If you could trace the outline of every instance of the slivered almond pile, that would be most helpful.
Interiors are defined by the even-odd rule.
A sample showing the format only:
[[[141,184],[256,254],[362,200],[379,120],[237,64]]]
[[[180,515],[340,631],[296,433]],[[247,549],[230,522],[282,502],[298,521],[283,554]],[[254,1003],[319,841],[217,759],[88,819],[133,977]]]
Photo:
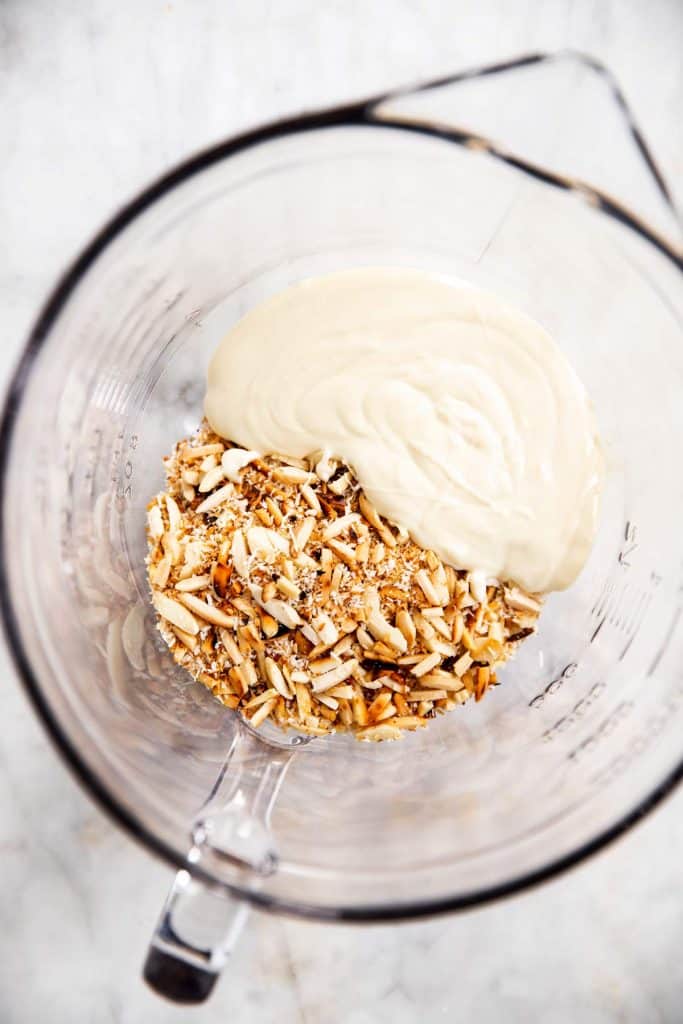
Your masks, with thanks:
[[[512,585],[490,585],[481,575],[444,566],[434,552],[418,547],[404,531],[381,518],[362,492],[350,468],[319,452],[304,460],[272,455],[266,458],[224,442],[205,424],[195,436],[179,443],[165,462],[169,488],[149,503],[147,517],[149,582],[161,632],[175,659],[229,708],[238,709],[255,727],[268,720],[316,737],[347,730],[366,740],[400,739],[404,731],[420,728],[434,715],[481,696],[497,681],[496,672],[524,637],[534,632],[541,606],[539,599]]]

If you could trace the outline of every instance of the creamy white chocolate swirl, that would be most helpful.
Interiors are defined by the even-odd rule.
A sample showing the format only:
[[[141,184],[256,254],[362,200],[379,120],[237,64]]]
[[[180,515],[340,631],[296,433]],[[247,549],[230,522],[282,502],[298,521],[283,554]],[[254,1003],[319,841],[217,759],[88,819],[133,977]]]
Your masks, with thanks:
[[[419,544],[435,550],[446,563],[518,583],[534,593],[565,588],[575,579],[587,558],[596,530],[602,475],[602,458],[594,414],[583,385],[552,338],[534,321],[485,292],[408,269],[367,268],[311,279],[288,289],[253,309],[233,328],[215,352],[209,368],[205,413],[216,433],[250,449],[301,456],[321,448],[345,459],[354,469],[367,495],[385,517],[405,527]]]

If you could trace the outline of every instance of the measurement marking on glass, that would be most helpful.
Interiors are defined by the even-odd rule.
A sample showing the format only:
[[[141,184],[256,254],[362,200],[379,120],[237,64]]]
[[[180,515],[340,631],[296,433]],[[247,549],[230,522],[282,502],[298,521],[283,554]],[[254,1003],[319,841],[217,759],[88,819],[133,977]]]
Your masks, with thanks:
[[[668,646],[675,632],[682,614],[683,614],[683,607],[678,606],[665,637],[654,658],[646,674],[647,679],[655,673]]]

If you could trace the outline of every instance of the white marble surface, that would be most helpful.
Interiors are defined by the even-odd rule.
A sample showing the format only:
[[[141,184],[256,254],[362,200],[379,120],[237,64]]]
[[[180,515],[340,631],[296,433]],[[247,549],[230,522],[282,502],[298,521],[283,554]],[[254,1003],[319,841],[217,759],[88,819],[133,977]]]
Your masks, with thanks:
[[[0,728],[0,1020],[5,1024],[134,1024],[181,1021],[296,1024],[370,1024],[445,1021],[676,1024],[683,1019],[681,856],[683,849],[683,793],[678,793],[624,840],[572,874],[514,900],[462,916],[409,925],[360,929],[303,923],[255,915],[211,1004],[193,1011],[174,1009],[146,991],[138,972],[170,873],[110,826],[68,776],[30,712],[2,648],[3,712]],[[616,70],[680,199],[683,188],[683,140],[681,136],[683,8],[678,0],[552,0],[449,2],[239,2],[11,2],[0,3],[0,120],[3,142],[0,173],[0,372],[5,379],[42,297],[64,263],[117,204],[170,163],[225,134],[274,116],[530,49],[576,46],[597,54]]]

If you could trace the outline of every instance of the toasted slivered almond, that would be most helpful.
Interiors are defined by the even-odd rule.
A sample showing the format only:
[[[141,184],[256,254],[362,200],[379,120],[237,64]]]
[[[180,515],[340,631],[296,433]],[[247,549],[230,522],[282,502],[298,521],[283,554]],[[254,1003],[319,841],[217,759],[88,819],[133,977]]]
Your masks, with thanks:
[[[172,566],[170,555],[165,555],[150,571],[150,580],[155,587],[162,589],[166,587]]]
[[[361,513],[368,523],[376,529],[379,530],[383,525],[379,515],[375,508],[363,492],[359,496],[359,505]]]
[[[262,607],[279,622],[287,628],[292,629],[302,624],[303,621],[297,612],[292,606],[281,600],[275,599],[263,603]]]
[[[535,614],[540,613],[542,607],[539,601],[515,587],[505,589],[504,593],[506,602],[509,607],[515,610],[531,612]]]
[[[194,469],[186,469],[182,471],[182,481],[189,486],[196,487],[200,479],[200,473]]]
[[[150,537],[154,539],[160,539],[165,531],[161,510],[156,502],[147,510],[147,526]]]
[[[411,712],[409,706],[402,693],[394,693],[394,702],[399,716],[408,716]]]
[[[367,726],[369,719],[367,705],[359,686],[354,686],[354,695],[351,702],[354,722],[360,726]]]
[[[357,564],[364,565],[368,560],[370,552],[370,546],[369,541],[365,540],[360,542],[356,547],[355,552]]]
[[[406,695],[406,701],[411,702],[434,701],[440,699],[445,699],[448,695],[446,689],[436,690],[429,689],[423,690],[417,690],[417,689],[410,692]]]
[[[330,617],[326,613],[322,612],[313,619],[311,624],[317,635],[321,643],[327,646],[331,646],[336,643],[339,638],[339,634],[337,629]]]
[[[205,621],[217,626],[221,626],[227,628],[233,628],[237,623],[237,619],[233,616],[226,615],[226,613],[202,600],[191,593],[180,593],[178,599],[185,607]]]
[[[265,636],[269,639],[274,637],[279,633],[280,625],[275,618],[264,611],[262,611],[260,616],[261,628]]]
[[[443,672],[437,673],[428,673],[420,678],[420,686],[432,689],[442,689],[448,691],[458,691],[462,689],[464,684],[460,678],[451,674]]]
[[[275,583],[275,588],[286,597],[290,599],[297,600],[299,599],[300,591],[298,587],[290,580],[283,576],[280,576]]]
[[[332,574],[330,585],[332,591],[337,591],[343,582],[345,569],[342,564],[338,563],[335,567]]]
[[[317,496],[310,484],[303,484],[300,489],[304,499],[316,515],[319,515],[323,512]]]
[[[443,617],[435,617],[430,620],[433,627],[441,636],[445,641],[450,642],[452,635],[452,629]]]
[[[403,635],[408,645],[411,646],[414,644],[416,637],[416,627],[410,614],[406,609],[402,609],[397,612],[396,619],[396,625]]]
[[[172,565],[176,565],[181,562],[183,555],[183,550],[176,534],[172,532],[168,531],[162,536],[162,546],[166,555],[170,558]]]
[[[323,540],[327,541],[336,537],[350,527],[354,523],[358,522],[360,518],[357,513],[350,513],[339,518],[329,523],[324,529],[322,533]]]
[[[422,717],[411,715],[402,715],[393,718],[391,724],[396,727],[402,729],[414,729],[426,726],[428,721]]]
[[[354,695],[354,686],[347,684],[342,684],[332,688],[326,692],[328,696],[340,699],[351,700]]]
[[[388,705],[375,716],[374,720],[377,722],[381,722],[396,716],[397,710],[395,706],[392,703]]]
[[[375,682],[379,683],[383,686],[397,693],[403,693],[407,691],[409,687],[406,683],[398,681],[389,675],[383,675],[376,678]]]
[[[347,634],[332,647],[330,653],[338,657],[350,650],[353,645],[353,638]]]
[[[293,545],[295,552],[302,552],[305,548],[316,524],[316,519],[312,516],[307,516],[297,524],[293,531]]]
[[[227,501],[234,494],[234,488],[231,483],[227,483],[222,487],[212,493],[199,505],[195,511],[199,514],[205,513],[211,511]]]
[[[381,741],[402,739],[401,729],[389,724],[382,724],[371,726],[357,731],[356,736],[358,740],[367,741]]]
[[[290,699],[292,695],[281,671],[276,662],[271,657],[266,657],[265,662],[265,668],[267,679],[276,690],[286,699]]]
[[[337,495],[342,495],[347,491],[351,483],[350,473],[344,472],[328,481],[327,485],[330,491]]]
[[[465,672],[471,665],[473,660],[470,654],[466,652],[456,661],[453,667],[453,673],[459,677],[463,676]]]
[[[249,660],[245,659],[236,669],[247,689],[257,684],[259,680],[253,663]]]
[[[337,557],[348,566],[352,568],[355,567],[356,559],[355,550],[349,545],[335,539],[328,541],[328,546]]]
[[[223,454],[221,460],[221,466],[225,477],[236,484],[240,479],[240,473],[247,465],[259,457],[259,453],[241,448],[232,448],[226,450]]]
[[[423,592],[425,596],[432,606],[441,604],[440,598],[439,594],[426,570],[422,569],[415,574],[415,581]]]
[[[254,728],[258,728],[270,715],[274,709],[277,702],[276,698],[271,698],[271,699],[259,707],[250,718],[250,723]]]
[[[305,719],[311,712],[311,697],[309,689],[304,685],[300,683],[295,683],[295,695],[299,714],[302,719]]]
[[[221,464],[210,469],[202,476],[198,486],[199,492],[203,494],[212,491],[225,477],[224,471]]]
[[[379,694],[373,701],[368,708],[368,715],[371,720],[375,720],[380,713],[392,703],[392,694],[384,692]]]
[[[420,614],[425,618],[429,620],[443,618],[444,610],[442,606],[436,606],[432,607],[420,608]]]
[[[243,705],[246,711],[247,710],[255,708],[272,699],[277,697],[277,692],[274,688],[269,688],[253,698]]]
[[[356,659],[350,659],[334,669],[316,677],[312,682],[312,688],[314,692],[319,693],[327,690],[339,683],[343,682],[351,676],[358,663]]]
[[[441,657],[438,652],[433,652],[419,662],[411,668],[411,673],[418,678],[428,673],[440,663]]]
[[[174,634],[185,647],[192,652],[196,651],[199,645],[198,637],[187,632],[173,625],[172,629]]]
[[[453,643],[457,645],[461,642],[464,628],[464,619],[461,612],[457,611],[453,621],[452,638]]]
[[[482,700],[481,699],[490,682],[490,670],[488,666],[480,666],[477,670],[477,681],[475,691],[475,697],[476,701]]]
[[[219,628],[219,634],[222,645],[231,661],[234,666],[241,664],[243,657],[231,633],[227,629]]]
[[[458,652],[458,648],[454,645],[443,641],[437,638],[432,638],[424,643],[430,652],[440,654],[442,658],[446,658],[455,657]]]
[[[316,675],[321,675],[326,672],[330,671],[338,666],[340,662],[337,658],[331,657],[324,657],[313,661],[309,661],[308,667],[310,672]]]
[[[208,575],[191,576],[181,580],[175,584],[175,590],[183,592],[191,592],[200,591],[211,586],[211,576],[207,574]]]
[[[374,645],[373,639],[364,627],[358,627],[356,634],[359,645],[367,650],[371,649]]]
[[[312,483],[315,479],[315,475],[305,470],[291,466],[280,466],[272,469],[271,472],[273,479],[286,483],[299,485]]]
[[[218,455],[224,451],[224,445],[217,443],[212,443],[196,446],[186,445],[180,453],[180,458],[186,461],[193,461],[204,458],[209,455]]]
[[[156,591],[153,595],[153,603],[159,614],[169,622],[190,635],[195,635],[199,632],[200,626],[196,619],[186,607],[178,601]]]
[[[219,464],[219,459],[217,454],[209,454],[199,463],[199,470],[202,475],[214,468]]]
[[[326,707],[332,710],[337,710],[339,706],[339,702],[334,698],[328,695],[319,695],[317,698],[318,702],[322,704]]]
[[[286,538],[274,530],[259,526],[255,526],[247,529],[246,534],[247,545],[251,554],[266,560],[273,560],[279,552],[288,553],[288,544]]]

